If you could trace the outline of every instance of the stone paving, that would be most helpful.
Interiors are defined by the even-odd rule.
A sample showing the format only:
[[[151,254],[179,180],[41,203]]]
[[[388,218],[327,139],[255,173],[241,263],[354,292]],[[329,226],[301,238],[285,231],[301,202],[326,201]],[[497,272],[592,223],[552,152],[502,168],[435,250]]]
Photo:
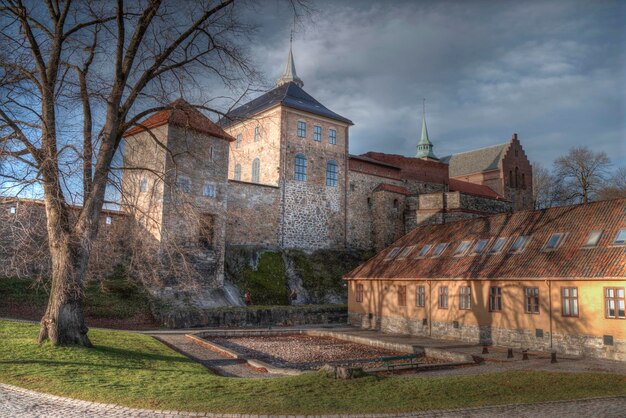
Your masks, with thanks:
[[[128,408],[112,404],[105,404],[76,400],[31,391],[8,385],[0,384],[0,417],[31,418],[35,417],[68,418],[88,417],[93,418],[118,418],[127,417],[142,418],[197,417],[266,418],[273,415],[255,415],[196,413],[173,411],[160,411]],[[624,418],[626,409],[626,397],[613,397],[539,403],[528,405],[507,405],[439,411],[423,411],[399,414],[335,415],[328,415],[323,417],[341,418],[350,417],[415,417],[450,418],[457,417],[480,418],[495,418],[505,415],[526,418],[562,417],[567,418]]]

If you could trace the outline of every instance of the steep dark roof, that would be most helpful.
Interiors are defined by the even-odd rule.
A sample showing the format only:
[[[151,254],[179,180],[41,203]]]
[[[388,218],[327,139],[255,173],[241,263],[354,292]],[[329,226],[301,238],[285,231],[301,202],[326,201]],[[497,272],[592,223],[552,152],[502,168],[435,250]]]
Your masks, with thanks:
[[[295,83],[290,82],[281,85],[253,100],[233,110],[226,115],[218,122],[220,126],[225,127],[237,122],[247,119],[252,116],[279,104],[295,109],[315,114],[352,125],[352,121],[338,114],[333,112],[320,103]]]
[[[181,98],[169,104],[171,108],[157,112],[152,115],[125,132],[123,136],[130,136],[148,129],[151,129],[168,124],[185,128],[208,134],[212,136],[230,141],[236,140],[220,127],[205,116],[197,109]]]
[[[381,191],[387,191],[395,193],[402,194],[408,196],[412,195],[411,194],[407,189],[401,186],[394,185],[385,183],[380,183],[374,190],[374,192]]]
[[[624,246],[612,246],[619,229],[626,228],[626,198],[533,211],[522,211],[436,225],[419,226],[368,261],[343,277],[347,279],[532,279],[538,280],[588,278],[586,279],[622,278],[626,277],[626,250]],[[502,252],[495,254],[453,256],[454,251],[463,240],[492,239],[485,250],[490,248],[496,236],[508,238]],[[418,252],[425,244],[450,243],[440,257],[415,258]],[[551,252],[543,249],[552,233],[567,233],[561,247]],[[530,235],[530,240],[526,248],[520,253],[509,252],[513,240],[520,235]],[[414,246],[414,250],[404,259],[385,259],[392,248]],[[591,231],[602,230],[602,235],[596,247],[582,248]]]
[[[510,143],[505,143],[446,156],[441,158],[440,162],[445,163],[449,165],[449,176],[453,177],[498,169],[501,160],[504,156],[506,150]]]

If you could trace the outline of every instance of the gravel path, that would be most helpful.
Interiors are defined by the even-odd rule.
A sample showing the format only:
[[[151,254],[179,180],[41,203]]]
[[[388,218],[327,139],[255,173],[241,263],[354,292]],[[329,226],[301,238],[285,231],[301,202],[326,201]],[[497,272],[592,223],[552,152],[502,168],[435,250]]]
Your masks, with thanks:
[[[52,418],[120,418],[124,417],[153,418],[187,417],[196,416],[242,418],[260,418],[256,415],[191,413],[173,411],[158,411],[127,408],[112,404],[102,404],[71,399],[35,392],[0,383],[0,417],[25,418],[41,417]],[[526,418],[623,418],[626,410],[626,397],[615,397],[541,403],[529,405],[508,405],[440,411],[423,411],[403,414],[353,415],[331,415],[323,417],[340,418],[351,417],[400,417],[445,418],[463,417],[472,418],[499,418],[503,416]],[[265,418],[271,417],[264,414]]]
[[[151,335],[170,347],[182,354],[201,364],[222,376],[229,377],[260,378],[268,378],[281,376],[278,374],[272,374],[258,371],[250,367],[244,362],[240,360],[231,358],[202,347],[190,341],[183,334],[158,334],[156,333]]]

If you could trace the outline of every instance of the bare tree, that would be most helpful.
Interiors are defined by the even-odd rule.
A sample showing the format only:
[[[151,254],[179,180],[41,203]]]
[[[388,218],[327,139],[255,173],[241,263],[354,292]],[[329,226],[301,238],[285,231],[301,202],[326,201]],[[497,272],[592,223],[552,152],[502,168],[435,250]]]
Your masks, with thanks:
[[[597,200],[607,200],[619,198],[626,198],[626,166],[622,166],[617,169],[607,180],[601,189],[597,193]]]
[[[208,74],[220,83],[230,86],[255,74],[237,46],[248,28],[238,23],[233,0],[208,0],[185,3],[150,0],[127,2],[119,0],[115,3],[62,0],[33,1],[26,3],[21,0],[0,0],[0,15],[2,50],[0,58],[0,159],[10,159],[10,164],[3,164],[3,178],[8,188],[40,184],[45,205],[48,245],[51,258],[51,287],[49,303],[41,324],[39,342],[49,339],[53,344],[78,344],[91,347],[83,317],[83,287],[110,178],[112,163],[119,148],[123,133],[151,113],[167,108],[170,96],[191,89],[201,90],[196,80]],[[74,210],[69,202],[77,194],[82,205]],[[73,108],[83,109],[78,116]]]
[[[578,202],[587,203],[595,199],[595,195],[602,187],[606,179],[611,162],[608,156],[603,152],[595,152],[585,146],[571,148],[567,154],[556,159],[554,163],[555,175],[559,182],[559,188],[560,200],[564,202]]]
[[[533,199],[534,209],[543,209],[552,207],[556,205],[558,196],[557,189],[557,181],[554,175],[550,171],[550,170],[538,162],[533,162],[532,166],[533,170],[533,174],[532,178],[533,182]]]

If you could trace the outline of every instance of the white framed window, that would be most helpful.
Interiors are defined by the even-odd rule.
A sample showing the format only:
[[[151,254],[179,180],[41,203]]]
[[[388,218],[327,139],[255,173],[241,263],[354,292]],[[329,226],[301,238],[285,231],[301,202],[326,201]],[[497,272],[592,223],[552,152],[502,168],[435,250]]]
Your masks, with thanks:
[[[511,253],[520,253],[524,251],[530,239],[530,236],[520,236],[515,239],[509,251]]]
[[[306,136],[306,122],[302,121],[298,121],[297,126],[297,136],[303,138],[307,137]]]
[[[613,242],[613,245],[626,245],[626,228],[621,228],[618,232]]]
[[[336,130],[331,128],[330,130],[329,128],[329,144],[336,145],[337,138],[337,134]]]
[[[10,207],[9,209],[9,213],[12,214],[16,214],[16,207]]]
[[[467,240],[461,242],[455,251],[453,255],[456,256],[461,256],[465,254],[470,247],[472,242],[473,241]]]
[[[468,286],[461,286],[459,289],[459,309],[466,310],[470,310],[471,308],[471,288]]]
[[[584,248],[589,248],[596,247],[603,233],[603,230],[597,230],[590,232],[590,233],[585,241],[583,245]]]
[[[252,166],[252,180],[250,180],[254,183],[259,183],[260,179],[260,159],[256,157],[253,161]]]
[[[177,187],[181,192],[186,193],[190,193],[191,189],[191,181],[188,177],[180,176],[177,179]]]
[[[215,185],[207,183],[205,183],[203,189],[203,196],[212,198],[216,197],[216,189]]]
[[[446,248],[448,244],[446,243],[441,243],[437,245],[433,251],[431,257],[439,257],[443,252]]]
[[[332,187],[336,187],[337,185],[338,173],[337,167],[337,163],[336,162],[331,160],[327,162],[326,177],[326,185]]]
[[[307,181],[307,159],[305,155],[301,154],[297,154],[295,157],[295,161],[294,176],[295,180],[302,181]]]
[[[322,136],[322,127],[317,125],[314,126],[313,135],[313,139],[316,141],[321,142]]]
[[[147,178],[146,180],[145,178],[140,180],[140,185],[139,189],[140,193],[144,193],[147,192]]]
[[[112,218],[110,216],[106,216],[105,219],[105,224],[107,225],[111,225],[112,223]]]
[[[546,251],[551,251],[556,250],[561,246],[563,242],[565,237],[565,233],[553,233],[548,239],[545,244],[543,249]]]
[[[495,241],[491,247],[488,252],[490,254],[496,254],[502,251],[504,247],[507,240],[507,238],[505,237],[500,237],[495,240]]]
[[[259,142],[260,138],[260,127],[258,126],[256,126],[254,130],[254,142]]]
[[[427,256],[432,247],[432,244],[427,244],[423,246],[417,256],[418,258],[422,258]]]
[[[235,143],[236,147],[236,149],[239,149],[241,147],[242,141],[242,134],[237,134]]]

